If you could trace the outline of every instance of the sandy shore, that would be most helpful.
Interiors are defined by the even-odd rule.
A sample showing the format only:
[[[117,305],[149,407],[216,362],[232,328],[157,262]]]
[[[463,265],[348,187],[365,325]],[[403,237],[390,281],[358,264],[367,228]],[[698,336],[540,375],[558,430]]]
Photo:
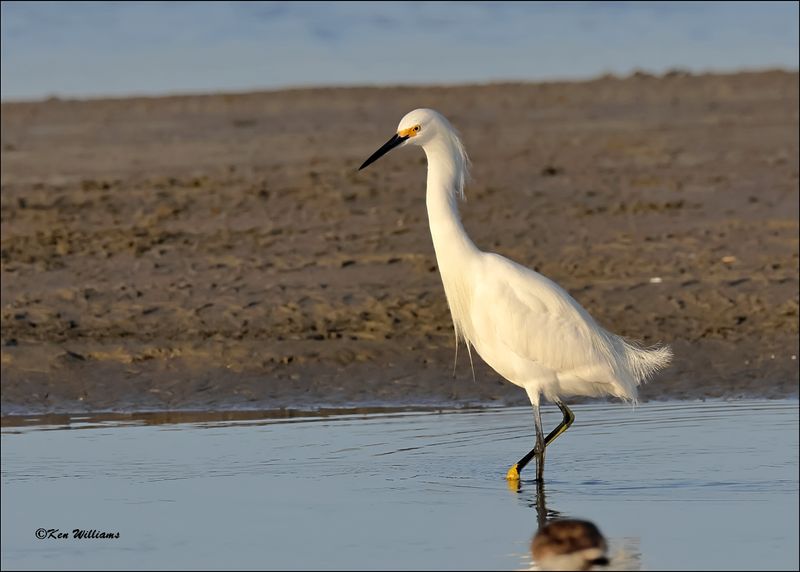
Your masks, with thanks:
[[[428,231],[424,200],[425,160],[420,150],[398,150],[367,171],[355,172],[360,162],[386,140],[405,111],[422,106],[438,108],[460,129],[473,162],[473,180],[462,208],[465,226],[478,245],[533,267],[563,285],[608,329],[646,342],[667,341],[676,351],[675,365],[643,388],[642,399],[798,395],[798,74],[767,72],[730,75],[604,78],[589,82],[434,88],[324,89],[230,95],[2,104],[2,408],[3,414],[92,410],[265,408],[363,405],[527,403],[524,392],[500,379],[477,358],[474,383],[463,346],[453,379],[453,332]]]

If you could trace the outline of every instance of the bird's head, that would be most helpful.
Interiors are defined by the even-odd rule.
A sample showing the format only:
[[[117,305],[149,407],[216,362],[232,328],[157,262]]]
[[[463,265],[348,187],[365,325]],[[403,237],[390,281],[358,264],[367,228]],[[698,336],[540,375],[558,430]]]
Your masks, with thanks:
[[[440,114],[432,109],[420,108],[410,112],[403,117],[398,126],[396,133],[380,148],[374,153],[361,165],[360,170],[365,168],[393,149],[408,144],[422,146],[436,138],[436,136],[444,131],[452,132],[454,131],[447,120]]]

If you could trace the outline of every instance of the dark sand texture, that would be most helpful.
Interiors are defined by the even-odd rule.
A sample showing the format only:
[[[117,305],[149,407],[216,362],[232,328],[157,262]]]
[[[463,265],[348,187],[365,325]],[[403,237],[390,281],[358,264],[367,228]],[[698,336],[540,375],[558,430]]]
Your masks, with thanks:
[[[456,380],[452,378],[453,332],[427,227],[424,154],[418,149],[396,151],[364,172],[355,169],[392,134],[404,112],[423,106],[439,109],[460,129],[473,162],[473,179],[462,207],[465,226],[478,246],[531,266],[563,285],[609,330],[647,342],[668,342],[676,352],[675,364],[642,389],[642,399],[798,395],[798,74],[768,72],[730,75],[604,78],[589,82],[440,88],[326,89],[233,95],[2,104],[2,409],[4,414],[47,411],[428,404],[527,403],[524,392],[499,378],[476,357],[476,382],[472,382],[466,350],[460,348]]]

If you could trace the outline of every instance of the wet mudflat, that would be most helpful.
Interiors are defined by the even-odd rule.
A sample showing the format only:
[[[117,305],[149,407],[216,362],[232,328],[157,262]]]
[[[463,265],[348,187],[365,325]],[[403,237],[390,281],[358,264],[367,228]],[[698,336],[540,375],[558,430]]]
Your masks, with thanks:
[[[539,490],[525,473],[519,490],[509,489],[503,478],[506,468],[532,445],[532,417],[528,408],[272,419],[251,419],[151,425],[144,420],[116,421],[79,417],[62,424],[10,424],[4,421],[2,440],[2,565],[4,569],[283,568],[526,569],[533,565],[528,548],[539,523],[547,518],[572,517],[592,519],[609,539],[614,567],[629,569],[796,569],[798,565],[798,401],[649,402],[634,409],[620,404],[576,405],[576,424],[548,450],[545,487]],[[119,534],[119,538],[74,539],[74,528]],[[69,537],[36,539],[38,528],[58,529]],[[546,407],[545,426],[557,424],[558,410]]]
[[[642,388],[642,399],[777,398],[798,397],[798,246],[798,73],[774,71],[761,73],[604,77],[592,81],[447,87],[320,89],[182,97],[2,103],[0,226],[0,402],[3,414],[195,409],[202,410],[369,405],[528,405],[527,396],[476,360],[477,383],[472,383],[466,352],[460,354],[456,380],[442,380],[453,364],[452,325],[430,236],[425,203],[425,158],[420,150],[402,150],[385,159],[380,169],[356,171],[409,110],[426,105],[444,113],[460,131],[473,163],[472,178],[460,207],[465,228],[478,247],[535,269],[566,288],[606,329],[644,342],[671,344],[676,356],[670,372]]]

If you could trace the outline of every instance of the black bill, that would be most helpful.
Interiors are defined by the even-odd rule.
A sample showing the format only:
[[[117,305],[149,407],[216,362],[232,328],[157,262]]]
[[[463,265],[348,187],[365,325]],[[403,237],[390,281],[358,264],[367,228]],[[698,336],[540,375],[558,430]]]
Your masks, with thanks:
[[[403,143],[409,137],[396,134],[380,148],[367,159],[359,168],[360,171],[374,162],[394,148]]]

